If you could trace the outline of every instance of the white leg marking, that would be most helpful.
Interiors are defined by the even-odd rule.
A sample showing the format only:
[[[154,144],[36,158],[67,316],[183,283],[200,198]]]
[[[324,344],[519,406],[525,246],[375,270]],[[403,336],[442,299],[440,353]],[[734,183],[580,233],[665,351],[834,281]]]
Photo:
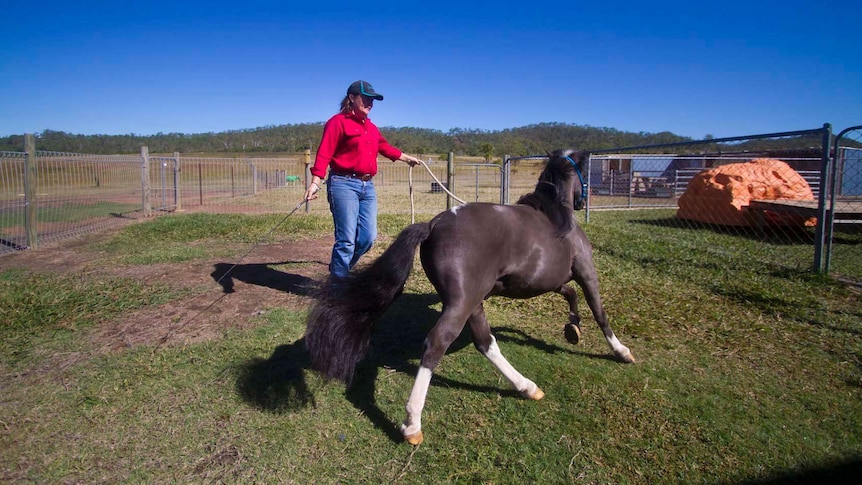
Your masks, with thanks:
[[[489,359],[512,385],[517,390],[527,397],[533,396],[538,388],[534,382],[526,378],[513,367],[502,354],[497,344],[496,340],[492,335],[492,342],[485,356]]]
[[[432,371],[424,366],[420,366],[408,401],[406,407],[407,417],[401,427],[402,435],[409,436],[418,433],[421,429],[421,415],[432,375]]]
[[[613,332],[607,340],[610,347],[615,354],[620,357],[625,358],[628,356],[632,359],[630,349],[625,346],[618,340]]]

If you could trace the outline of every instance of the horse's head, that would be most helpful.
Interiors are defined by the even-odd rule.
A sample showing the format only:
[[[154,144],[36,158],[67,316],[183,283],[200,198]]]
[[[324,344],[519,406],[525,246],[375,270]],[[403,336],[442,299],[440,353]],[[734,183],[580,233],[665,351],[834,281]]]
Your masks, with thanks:
[[[573,180],[572,189],[572,198],[574,210],[580,210],[584,209],[586,203],[588,190],[584,174],[587,168],[587,162],[589,158],[589,152],[571,150],[557,150],[549,154],[550,159],[556,158],[562,159],[572,166],[577,179]]]
[[[534,192],[522,196],[517,203],[530,206],[546,214],[553,224],[558,235],[563,236],[569,233],[573,223],[572,210],[580,210],[585,207],[587,190],[584,174],[589,156],[589,152],[576,152],[572,150],[558,150],[548,153],[548,162],[540,175]]]

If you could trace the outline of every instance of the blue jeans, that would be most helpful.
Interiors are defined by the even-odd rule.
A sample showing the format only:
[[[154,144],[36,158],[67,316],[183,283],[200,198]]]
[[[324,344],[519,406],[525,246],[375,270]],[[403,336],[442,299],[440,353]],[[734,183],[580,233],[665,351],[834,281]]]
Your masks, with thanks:
[[[376,192],[372,181],[365,181],[341,175],[330,175],[327,185],[327,197],[333,217],[335,242],[333,248],[329,270],[333,279],[343,278],[349,275],[349,271],[372,246],[377,234],[377,203]]]

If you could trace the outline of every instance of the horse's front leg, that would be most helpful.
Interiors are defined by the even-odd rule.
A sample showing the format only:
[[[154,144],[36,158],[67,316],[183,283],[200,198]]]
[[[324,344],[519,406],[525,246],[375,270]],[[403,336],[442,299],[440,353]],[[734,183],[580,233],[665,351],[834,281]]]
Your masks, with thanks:
[[[598,280],[594,266],[590,265],[581,267],[574,271],[575,276],[575,280],[583,290],[586,301],[603,333],[609,346],[619,360],[628,363],[634,363],[635,359],[631,351],[618,340],[610,326],[608,321],[608,317],[603,307],[602,301],[599,292]]]
[[[565,298],[569,305],[568,323],[564,327],[564,334],[566,339],[573,344],[578,344],[581,338],[581,330],[580,326],[581,320],[578,312],[577,291],[569,285],[563,284],[556,292]]]
[[[538,400],[542,399],[545,394],[534,382],[524,376],[514,368],[502,354],[495,338],[492,334],[484,312],[483,304],[480,304],[468,319],[473,337],[475,347],[481,353],[497,368],[516,390],[520,392],[522,396],[529,399]]]

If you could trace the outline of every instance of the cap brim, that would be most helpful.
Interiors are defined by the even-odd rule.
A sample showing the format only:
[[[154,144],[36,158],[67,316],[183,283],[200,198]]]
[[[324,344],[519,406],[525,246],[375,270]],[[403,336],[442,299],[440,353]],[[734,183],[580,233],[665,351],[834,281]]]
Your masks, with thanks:
[[[366,92],[364,87],[364,83],[360,83],[359,87],[360,93],[361,94],[365,96],[367,96],[379,101],[383,99],[383,95],[377,93],[373,91],[373,88],[371,93]]]

